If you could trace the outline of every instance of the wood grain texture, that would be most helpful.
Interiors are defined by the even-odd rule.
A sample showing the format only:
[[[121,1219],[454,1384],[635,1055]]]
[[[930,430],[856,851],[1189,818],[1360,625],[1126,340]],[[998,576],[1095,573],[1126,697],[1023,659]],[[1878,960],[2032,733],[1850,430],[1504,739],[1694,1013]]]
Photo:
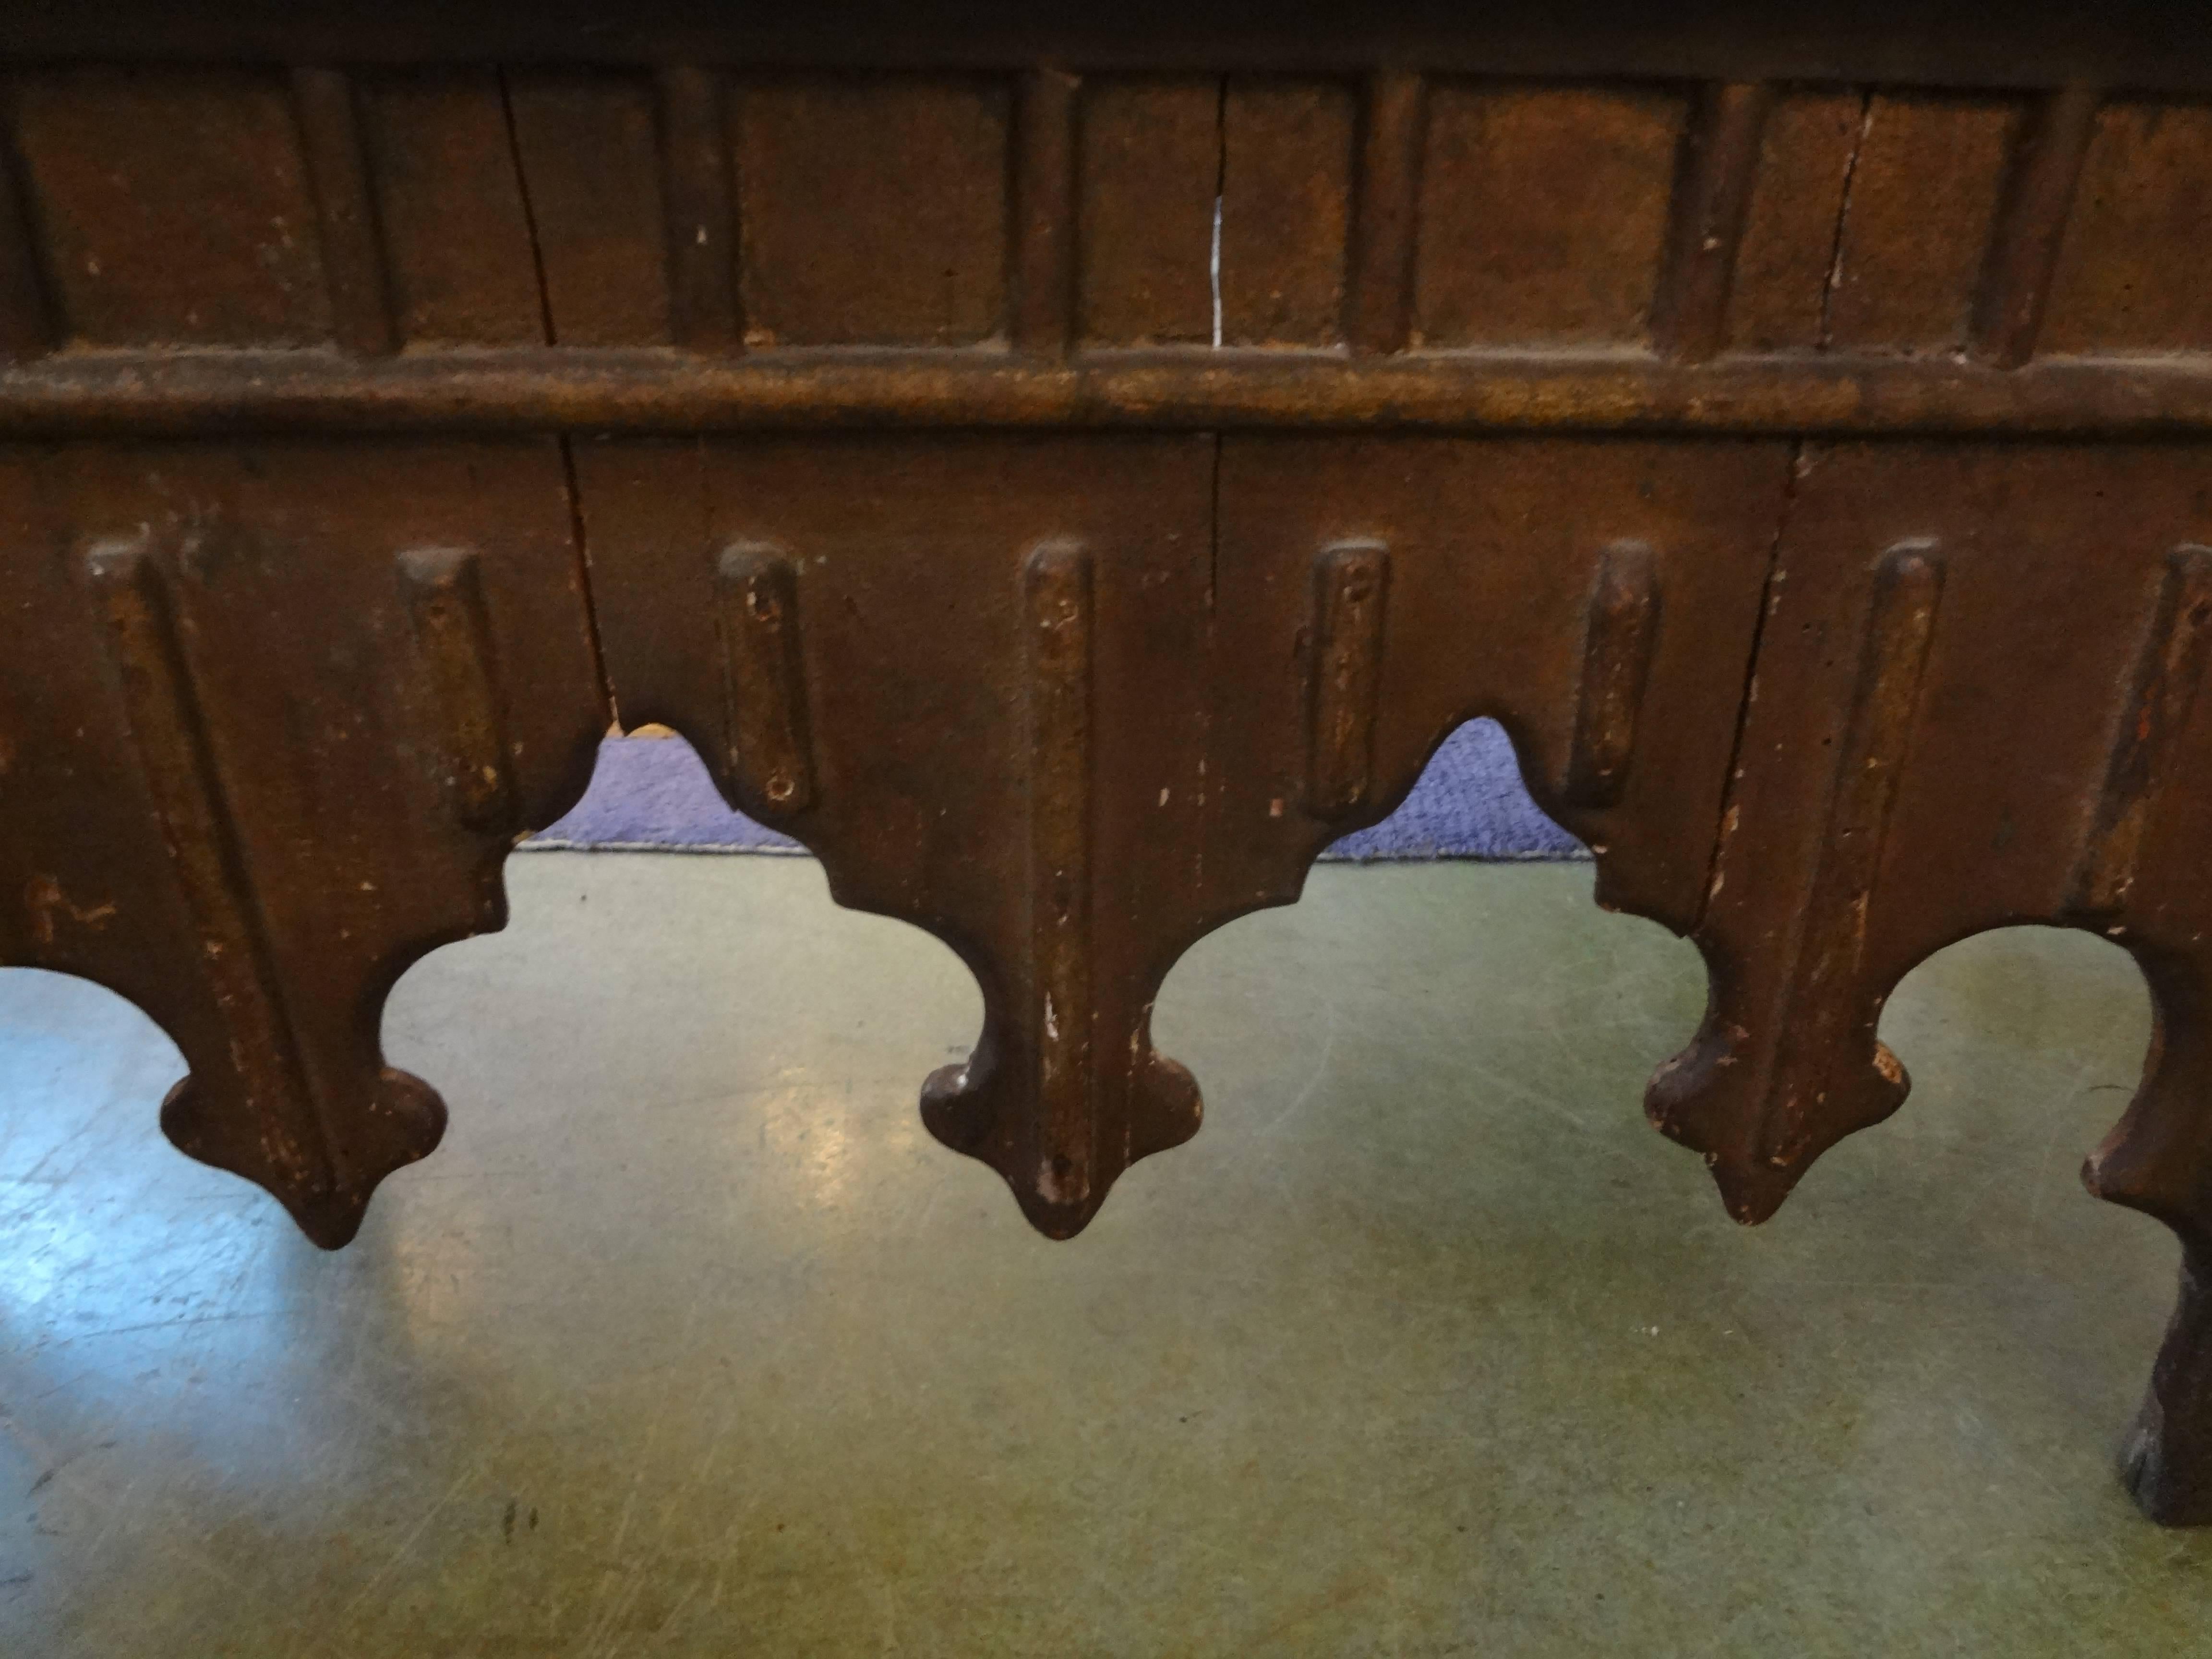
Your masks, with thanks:
[[[508,89],[515,147],[527,199],[553,343],[587,346],[656,345],[673,342],[669,247],[653,87],[642,78],[549,74],[517,71]]]
[[[763,80],[733,86],[728,98],[741,226],[741,290],[748,345],[969,345],[1006,331],[1011,97],[1006,84],[991,79],[901,77],[879,81]]]
[[[398,349],[381,228],[371,185],[354,79],[341,70],[305,66],[293,72],[293,100],[316,204],[336,342],[346,351],[379,356]]]
[[[1990,99],[1880,94],[1870,100],[1851,177],[1829,305],[1826,342],[1838,349],[1941,353],[1963,349],[2025,102]]]
[[[287,85],[283,77],[240,69],[117,71],[97,70],[27,76],[15,86],[15,137],[28,190],[27,217],[45,246],[45,269],[61,333],[91,345],[311,345],[330,338],[332,325],[315,203]]]
[[[1333,346],[1343,337],[1356,106],[1352,88],[1342,82],[1231,81],[1224,107],[1220,276],[1224,344]]]
[[[1042,68],[1023,76],[1017,90],[1014,120],[1014,238],[1012,250],[1012,343],[1018,349],[1057,359],[1066,355],[1073,337],[1076,204],[1076,151],[1080,83],[1078,78],[1055,68]]]
[[[1738,255],[1728,320],[1729,344],[1741,350],[1814,349],[1825,343],[1827,303],[1839,224],[1866,109],[1866,99],[1853,93],[1794,91],[1778,97],[1765,125],[1757,172]]]
[[[735,221],[721,77],[713,71],[682,64],[663,70],[655,78],[663,211],[668,243],[667,282],[671,329],[678,343],[701,351],[727,352],[738,349],[743,333],[738,310],[738,226]]]
[[[530,222],[516,167],[501,83],[490,72],[456,72],[373,78],[362,86],[363,116],[397,321],[407,345],[439,344],[471,346],[548,343]]]
[[[1736,265],[1764,147],[1764,130],[1776,97],[1772,88],[1763,82],[1731,82],[1706,87],[1697,98],[1674,184],[1668,234],[1651,322],[1656,349],[1681,361],[1705,361],[1726,343]]]
[[[1417,246],[1422,208],[1422,180],[1428,142],[1430,87],[1424,76],[1388,69],[1366,78],[1356,117],[1352,216],[1345,326],[1347,343],[1358,355],[1401,352],[1411,341],[1414,321]]]
[[[2098,115],[2058,264],[2041,343],[2050,352],[2212,350],[2212,288],[2205,250],[2212,246],[2212,106],[2124,101],[2106,105]]]
[[[1670,93],[1628,89],[1507,88],[1454,83],[1432,89],[1420,194],[1421,238],[1416,268],[1413,341],[1431,347],[1502,343],[1632,343],[1647,337],[1686,110],[1683,99]]]
[[[1214,79],[1139,81],[1093,79],[1083,89],[1080,115],[1079,275],[1081,337],[1089,342],[1127,345],[1171,343],[1210,343],[1214,322],[1211,266],[1216,198],[1221,181],[1221,89]]]
[[[1325,550],[1315,563],[1306,800],[1310,811],[1325,819],[1342,817],[1366,803],[1373,784],[1374,731],[1382,669],[1389,565],[1388,547],[1375,542],[1345,542]]]
[[[2008,368],[2027,362],[2035,350],[2101,95],[2095,88],[2077,82],[2034,100],[2019,127],[1972,319],[1972,348],[1976,354]]]
[[[715,594],[724,695],[724,740],[729,775],[749,810],[778,823],[812,807],[817,797],[796,567],[781,549],[771,544],[739,542],[722,550],[716,564]]]

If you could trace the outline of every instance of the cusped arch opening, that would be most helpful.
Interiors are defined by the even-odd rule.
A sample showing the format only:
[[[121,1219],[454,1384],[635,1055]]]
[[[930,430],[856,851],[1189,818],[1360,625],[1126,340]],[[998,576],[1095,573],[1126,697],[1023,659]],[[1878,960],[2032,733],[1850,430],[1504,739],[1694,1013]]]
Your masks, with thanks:
[[[1973,1192],[1978,1208],[2002,1210],[2017,1225],[2048,1203],[2079,1196],[2073,1171],[2116,1122],[2136,1091],[2151,1037],[2153,1018],[2149,990],[2130,955],[2112,940],[2083,929],[2030,923],[1988,929],[1954,942],[1923,960],[1893,990],[1883,1006],[1877,1034],[1907,1069],[1911,1090],[1900,1110],[1874,1135],[1853,1136],[1823,1156],[1838,1183],[1898,1182],[1936,1195]],[[2037,1148],[2033,1170],[2016,1170],[2000,1192],[1990,1175],[2002,1164],[1993,1148]]]
[[[50,969],[15,966],[0,972],[0,1319],[61,1296],[72,1304],[97,1302],[118,1291],[115,1265],[161,1255],[162,1242],[179,1228],[198,1228],[198,1251],[222,1249],[210,1233],[255,1226],[253,1212],[270,1201],[244,1182],[179,1155],[159,1132],[159,1105],[186,1069],[179,1047],[156,1021],[125,997],[86,978]]]
[[[1468,720],[1444,738],[1391,815],[1332,844],[1306,881],[1299,903],[1245,916],[1202,939],[1169,974],[1155,1009],[1155,1040],[1194,1071],[1207,1095],[1207,1129],[1185,1150],[1131,1171],[1142,1182],[1250,1183],[1249,1204],[1371,1205],[1378,1224],[1408,1204],[1438,1206],[1418,1231],[1442,1225],[1475,1249],[1526,1229],[1540,1233],[1560,1182],[1601,1183],[1622,1159],[1662,1171],[1672,1152],[1651,1136],[1639,1108],[1650,1069],[1695,1030],[1706,998],[1704,965],[1695,945],[1643,918],[1606,914],[1595,904],[1589,851],[1532,799],[1509,735],[1494,720]],[[1693,1168],[1678,1183],[1686,1192],[1703,1182]]]
[[[562,1191],[622,1187],[626,1200],[578,1200],[589,1213],[632,1215],[637,1232],[586,1246],[651,1249],[651,1215],[678,1206],[712,1234],[746,1212],[823,1209],[861,1215],[886,1204],[908,1205],[962,1160],[939,1158],[916,1117],[916,1090],[932,1069],[965,1059],[981,1020],[976,982],[951,949],[911,924],[836,905],[822,866],[795,842],[727,808],[690,743],[672,732],[609,738],[579,804],[506,861],[507,927],[435,951],[408,970],[386,1002],[382,1032],[386,1060],[433,1083],[452,1114],[446,1140],[422,1171],[441,1183],[423,1214],[463,1204],[471,1181],[525,1179],[546,1195],[530,1223],[556,1256],[578,1247],[560,1231]],[[765,853],[769,858],[539,856],[635,851],[678,854]],[[377,1202],[398,1203],[410,1176],[403,1173]]]

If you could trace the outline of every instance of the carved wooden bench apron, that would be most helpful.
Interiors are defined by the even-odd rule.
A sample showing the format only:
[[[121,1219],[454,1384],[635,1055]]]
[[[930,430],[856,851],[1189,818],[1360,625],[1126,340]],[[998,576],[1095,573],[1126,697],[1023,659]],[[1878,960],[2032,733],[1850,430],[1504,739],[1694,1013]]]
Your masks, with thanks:
[[[1148,1041],[1151,1000],[1179,952],[1240,913],[1289,902],[1327,842],[1391,811],[1447,732],[1477,714],[1504,724],[1536,799],[1595,853],[1599,901],[1692,937],[1712,979],[1704,1026],[1649,1089],[1652,1121],[1705,1158],[1733,1214],[1763,1219],[1824,1148],[1898,1109],[1907,1079],[1875,1032],[1887,993],[1929,953],[1981,929],[2030,921],[2093,929],[2130,951],[2153,988],[2158,1032],[2139,1095],[2086,1172],[2091,1190],[2166,1221],[2185,1244],[2182,1301],[2126,1461],[2137,1498],[2161,1521],[2212,1520],[2212,698],[2199,698],[2212,630],[2212,50],[2202,31],[2035,12],[1996,27],[1768,23],[1782,8],[1660,23],[1399,4],[1301,21],[1205,3],[1105,20],[1009,8],[957,28],[861,5],[764,21],[731,4],[264,8],[18,5],[0,26],[7,101],[0,227],[0,946],[5,960],[88,975],[146,1009],[190,1062],[161,1120],[180,1149],[266,1187],[319,1244],[345,1243],[380,1178],[436,1146],[443,1105],[379,1052],[383,997],[426,951],[502,924],[501,860],[580,794],[609,720],[666,722],[696,744],[727,799],[817,851],[839,902],[915,921],[952,945],[981,983],[988,1016],[972,1059],[923,1085],[930,1130],[1000,1172],[1037,1228],[1074,1234],[1127,1166],[1198,1129],[1199,1087]]]

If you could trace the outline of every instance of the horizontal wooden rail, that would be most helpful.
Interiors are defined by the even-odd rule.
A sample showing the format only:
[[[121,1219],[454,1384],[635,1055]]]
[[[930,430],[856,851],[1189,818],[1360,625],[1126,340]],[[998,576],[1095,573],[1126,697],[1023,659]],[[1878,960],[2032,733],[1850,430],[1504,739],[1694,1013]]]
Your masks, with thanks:
[[[993,352],[780,350],[720,360],[675,350],[530,348],[409,353],[378,361],[313,351],[70,351],[0,368],[0,437],[160,434],[571,431],[654,433],[889,427],[1669,431],[1723,433],[2147,435],[2212,432],[2212,356],[2055,358],[2013,370],[1954,359],[1814,355],[1731,356],[1701,364],[1666,362],[1644,352],[1418,352],[1354,361],[1335,353],[1277,351],[1091,351],[1059,363]]]

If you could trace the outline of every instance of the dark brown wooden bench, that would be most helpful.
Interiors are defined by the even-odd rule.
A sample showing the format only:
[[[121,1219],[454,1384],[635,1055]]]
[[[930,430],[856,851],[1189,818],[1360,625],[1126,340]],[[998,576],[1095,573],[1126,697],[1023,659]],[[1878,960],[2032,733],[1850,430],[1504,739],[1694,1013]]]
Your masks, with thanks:
[[[2154,1518],[2212,1520],[2212,32],[2184,8],[1749,7],[1053,7],[18,4],[0,16],[0,956],[100,981],[159,1019],[191,1066],[161,1113],[179,1147],[267,1187],[319,1243],[345,1243],[380,1178],[435,1146],[445,1109],[379,1051],[383,997],[424,951],[502,923],[501,860],[578,797],[609,721],[667,723],[696,744],[728,799],[818,852],[839,901],[929,928],[975,970],[988,1011],[973,1059],[924,1085],[931,1130],[1000,1170],[1038,1228],[1075,1233],[1129,1164],[1197,1130],[1198,1085],[1148,1041],[1151,999],[1182,950],[1238,914],[1291,901],[1322,847],[1391,810],[1446,732],[1478,714],[1504,722],[1537,800],[1595,854],[1599,900],[1694,938],[1712,974],[1705,1024],[1649,1090],[1652,1121],[1706,1158],[1733,1214],[1763,1219],[1824,1148],[1898,1109],[1907,1079],[1875,1031],[1888,990],[1929,953],[1984,928],[2033,921],[2094,930],[2132,953],[2153,988],[2159,1029],[2140,1094],[2086,1171],[2093,1192],[2158,1216],[2185,1243],[2184,1296],[2126,1466]]]

